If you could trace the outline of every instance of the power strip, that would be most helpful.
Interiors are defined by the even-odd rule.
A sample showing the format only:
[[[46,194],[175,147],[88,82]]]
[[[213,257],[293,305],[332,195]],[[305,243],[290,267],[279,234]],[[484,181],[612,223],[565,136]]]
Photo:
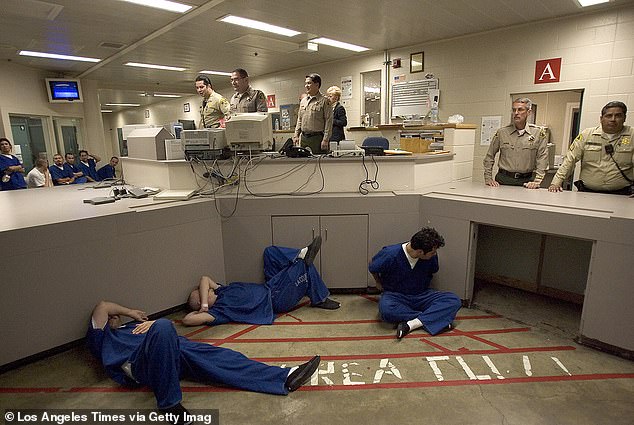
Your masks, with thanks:
[[[330,152],[330,156],[334,157],[353,156],[364,156],[365,152],[364,150],[360,149],[353,149],[349,150],[337,150]]]

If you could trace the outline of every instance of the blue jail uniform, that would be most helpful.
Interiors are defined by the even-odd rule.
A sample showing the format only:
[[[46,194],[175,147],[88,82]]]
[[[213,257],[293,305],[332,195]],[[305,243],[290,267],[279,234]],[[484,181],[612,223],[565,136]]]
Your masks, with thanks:
[[[100,179],[97,173],[96,167],[96,163],[94,159],[88,159],[88,165],[86,165],[80,161],[76,165],[79,171],[81,171],[85,177],[89,177],[98,182]]]
[[[63,169],[60,169],[57,165],[53,165],[49,166],[49,170],[54,185],[61,185],[57,181],[58,179],[67,178],[71,178],[74,176],[73,172],[73,168],[67,163],[63,163]]]
[[[115,330],[110,329],[107,323],[103,329],[94,329],[91,323],[87,335],[87,343],[92,354],[100,360],[111,378],[120,384],[133,387],[141,385],[150,387],[154,393],[159,409],[167,409],[181,402],[182,396],[179,379],[183,378],[211,384],[216,383],[224,384],[245,390],[282,395],[286,395],[288,391],[285,386],[289,369],[268,365],[249,359],[242,354],[229,349],[191,341],[177,334],[172,322],[166,319],[158,319],[145,334],[131,334],[138,322],[129,323]],[[126,362],[130,362],[133,379],[127,376],[121,367]]]
[[[88,181],[86,177],[84,176],[80,176],[82,177],[76,177],[73,183],[76,184],[82,184],[87,182]],[[75,164],[66,163],[65,165],[67,165],[72,169],[73,173],[78,173],[83,171]]]
[[[417,318],[422,322],[426,331],[433,335],[438,334],[452,322],[461,306],[461,299],[453,293],[433,290],[429,287],[434,273],[439,270],[438,259],[437,255],[428,260],[418,259],[414,267],[412,268],[403,250],[402,244],[396,244],[385,247],[374,256],[369,267],[370,272],[379,275],[384,291],[379,302],[379,310],[382,320],[395,323],[411,320]]]
[[[106,165],[100,168],[97,172],[97,173],[99,180],[111,179],[116,178],[115,168],[109,164],[106,164]]]
[[[214,304],[209,308],[208,312],[215,320],[208,325],[217,325],[232,322],[255,324],[272,324],[275,318],[275,314],[288,312],[297,305],[304,296],[309,296],[312,305],[322,302],[329,296],[329,292],[314,265],[307,266],[303,260],[297,259],[299,249],[271,246],[264,250],[264,269],[266,280],[265,285],[253,283],[235,282],[215,290],[217,298]]]
[[[10,178],[8,182],[0,182],[0,190],[4,191],[9,190],[26,189],[27,185],[24,176],[21,172],[10,172]],[[16,156],[12,155],[8,157],[3,154],[0,154],[0,178],[4,175],[4,170],[11,166],[23,166],[19,160]]]

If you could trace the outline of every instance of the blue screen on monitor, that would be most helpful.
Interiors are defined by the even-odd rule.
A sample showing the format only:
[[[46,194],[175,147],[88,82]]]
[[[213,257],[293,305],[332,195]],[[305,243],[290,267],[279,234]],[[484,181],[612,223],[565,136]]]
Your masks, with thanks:
[[[80,100],[80,94],[78,84],[76,81],[49,81],[50,91],[52,100]]]

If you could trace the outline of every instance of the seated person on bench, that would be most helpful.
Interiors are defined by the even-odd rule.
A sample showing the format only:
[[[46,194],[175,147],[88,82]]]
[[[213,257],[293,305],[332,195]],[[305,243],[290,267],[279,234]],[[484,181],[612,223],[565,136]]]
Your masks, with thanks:
[[[184,316],[182,323],[187,326],[214,325],[235,322],[254,324],[272,324],[276,314],[287,312],[294,308],[304,296],[308,296],[313,307],[335,310],[341,307],[339,303],[328,298],[329,292],[320,276],[312,263],[321,246],[321,237],[317,236],[307,248],[299,249],[271,246],[264,250],[264,268],[266,283],[262,284],[235,282],[222,287],[207,276],[202,277],[199,286],[190,293],[188,304],[193,311]]]

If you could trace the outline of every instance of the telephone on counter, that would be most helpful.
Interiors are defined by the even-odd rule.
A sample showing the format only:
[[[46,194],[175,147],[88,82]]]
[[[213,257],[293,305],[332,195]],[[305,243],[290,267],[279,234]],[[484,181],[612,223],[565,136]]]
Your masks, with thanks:
[[[287,140],[279,151],[280,154],[283,154],[290,158],[298,158],[309,157],[313,155],[309,148],[294,146],[293,142],[291,138],[287,139]]]

